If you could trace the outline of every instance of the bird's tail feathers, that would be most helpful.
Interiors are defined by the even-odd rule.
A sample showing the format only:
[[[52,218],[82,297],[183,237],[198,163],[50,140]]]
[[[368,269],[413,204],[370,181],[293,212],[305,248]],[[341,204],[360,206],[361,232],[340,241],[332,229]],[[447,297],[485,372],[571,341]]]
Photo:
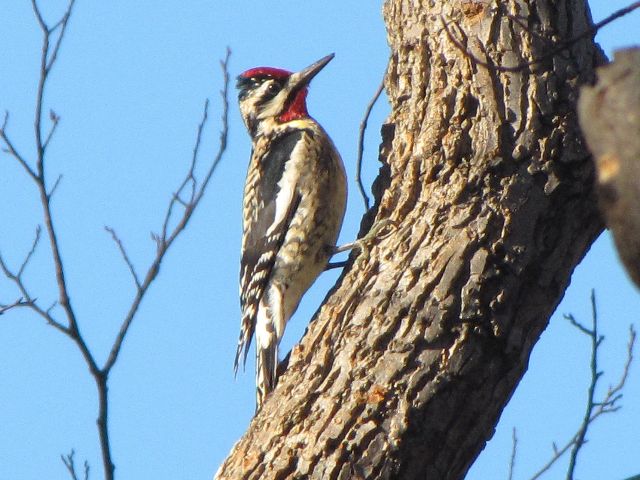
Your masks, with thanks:
[[[234,377],[237,376],[238,369],[240,362],[240,358],[242,357],[243,369],[245,366],[247,357],[254,329],[254,323],[249,315],[244,315],[242,320],[240,333],[234,363]]]
[[[277,380],[278,350],[278,341],[274,332],[269,337],[266,342],[258,342],[257,348],[256,369],[256,411],[260,409],[265,400],[267,395],[275,388]]]

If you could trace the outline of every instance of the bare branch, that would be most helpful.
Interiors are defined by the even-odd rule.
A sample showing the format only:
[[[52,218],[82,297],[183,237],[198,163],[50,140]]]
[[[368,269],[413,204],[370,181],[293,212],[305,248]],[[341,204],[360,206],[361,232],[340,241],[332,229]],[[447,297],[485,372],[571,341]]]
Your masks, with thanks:
[[[52,125],[43,145],[43,149],[46,150],[56,130],[60,120],[60,117],[52,110],[50,110],[50,118],[52,122]]]
[[[33,309],[51,325],[69,337],[78,347],[97,385],[99,410],[97,421],[104,471],[106,480],[113,480],[115,467],[112,460],[108,430],[108,375],[116,361],[126,334],[145,294],[158,273],[164,256],[176,238],[186,227],[226,149],[228,130],[228,71],[229,49],[222,64],[224,78],[222,126],[219,149],[211,164],[203,181],[199,183],[194,174],[196,168],[204,125],[207,119],[206,112],[198,131],[198,137],[189,171],[177,194],[172,197],[168,207],[162,235],[156,237],[157,249],[155,258],[141,282],[120,240],[113,229],[107,228],[119,248],[136,284],[137,290],[129,310],[113,343],[112,348],[103,368],[99,367],[81,333],[71,301],[50,201],[58,186],[62,177],[58,177],[52,188],[48,190],[45,169],[47,148],[56,131],[60,119],[54,112],[50,112],[51,127],[45,135],[43,124],[44,92],[51,71],[57,59],[75,1],[70,0],[64,16],[52,27],[48,27],[35,0],[32,0],[32,7],[43,34],[42,40],[39,75],[35,104],[34,129],[36,149],[35,168],[31,168],[24,157],[20,155],[6,134],[8,116],[6,112],[0,135],[6,146],[6,151],[16,159],[30,175],[38,190],[43,211],[44,223],[50,246],[59,298],[45,312],[29,294],[21,277],[34,252],[40,237],[40,230],[37,231],[36,240],[18,272],[14,275],[0,255],[0,267],[4,273],[20,290],[22,298],[10,307],[27,306]],[[168,229],[175,202],[184,204],[185,208],[175,227]],[[51,313],[56,305],[60,305],[67,319],[68,327],[54,319]],[[73,462],[73,452],[62,459],[74,479],[79,478]],[[182,202],[180,195],[189,184],[191,189],[189,202]],[[89,475],[89,465],[85,462],[85,480]],[[51,42],[54,31],[58,35],[52,47]],[[9,305],[4,305],[1,312],[7,311]]]
[[[123,258],[130,272],[138,291],[141,287],[139,278],[122,242],[113,228],[105,226],[105,230],[110,233],[112,238],[118,247]]]
[[[206,98],[202,117],[197,129],[197,133],[190,166],[186,176],[174,194],[170,202],[166,212],[161,234],[160,238],[162,242],[166,242],[169,225],[173,212],[173,208],[176,203],[182,204],[187,211],[190,207],[194,200],[194,193],[197,183],[194,173],[196,167],[201,144],[203,130],[208,120],[208,116],[209,100]],[[192,192],[190,201],[188,203],[181,200],[180,195],[188,184],[192,184]]]
[[[33,10],[42,31],[48,33],[49,31],[48,27],[42,16],[38,6],[36,0],[31,0]]]
[[[2,127],[0,129],[0,138],[4,142],[6,146],[3,150],[4,151],[15,158],[33,180],[38,180],[35,171],[30,167],[25,159],[17,150],[9,138],[6,132],[6,128],[8,124],[9,112],[5,112],[5,114]]]
[[[53,186],[47,194],[47,197],[49,201],[53,196],[59,185],[63,177],[64,176],[60,174],[55,181]]]
[[[41,231],[41,227],[37,225],[35,236],[29,251],[25,256],[16,274],[10,269],[0,253],[0,268],[6,277],[16,285],[20,291],[26,305],[31,305],[33,301],[25,286],[22,278],[23,274],[31,259],[36,249],[39,242]]]
[[[617,384],[609,387],[604,399],[595,403],[597,407],[590,417],[590,422],[592,422],[601,415],[607,413],[617,411],[620,407],[615,404],[622,398],[622,390],[623,390],[627,380],[633,359],[633,351],[635,346],[636,336],[636,332],[632,324],[629,329],[629,340],[627,346],[627,358],[620,378]]]
[[[594,332],[581,324],[575,318],[572,314],[567,314],[563,316],[567,320],[576,328],[580,330],[583,333],[589,336],[593,336]]]
[[[539,478],[551,468],[555,463],[558,460],[573,446],[576,437],[574,436],[562,449],[558,449],[557,445],[554,442],[552,446],[554,454],[547,463],[542,466],[529,480],[535,480]]]
[[[603,20],[595,24],[583,32],[571,38],[560,43],[545,54],[530,61],[524,62],[511,66],[507,66],[497,65],[488,55],[486,61],[479,58],[471,53],[461,40],[456,37],[448,26],[451,25],[458,25],[453,21],[448,24],[441,15],[440,18],[442,24],[450,39],[458,49],[459,49],[476,64],[495,71],[504,72],[516,72],[527,69],[548,60],[557,55],[570,48],[577,42],[586,38],[594,36],[600,29],[619,18],[628,14],[640,7],[640,2],[634,2],[626,7],[619,9]]]
[[[531,480],[538,479],[566,453],[571,450],[570,462],[567,473],[567,479],[573,479],[578,454],[582,446],[587,443],[586,436],[588,429],[598,417],[604,414],[615,412],[622,407],[616,403],[622,398],[622,392],[627,380],[633,358],[633,350],[635,345],[636,333],[632,324],[629,331],[629,341],[627,347],[627,358],[620,378],[617,384],[609,387],[607,393],[601,401],[594,401],[597,384],[602,374],[598,369],[597,363],[598,359],[598,350],[604,338],[598,334],[597,324],[597,313],[595,297],[593,290],[591,296],[592,316],[592,328],[588,328],[576,321],[572,315],[565,316],[573,326],[590,337],[591,343],[591,356],[590,361],[591,381],[588,389],[587,404],[584,417],[576,433],[560,450],[553,442],[553,455],[546,464],[541,467],[531,478]]]
[[[36,233],[29,252],[25,257],[18,271],[17,276],[21,278],[25,270],[37,248],[41,235],[41,227],[39,224],[36,228]]]
[[[1,315],[10,310],[14,308],[25,307],[26,307],[30,306],[30,302],[26,301],[21,297],[14,302],[10,304],[0,304],[0,315]]]
[[[579,329],[590,337],[591,343],[591,357],[590,362],[591,380],[587,396],[587,404],[582,423],[579,429],[573,446],[571,450],[569,466],[567,472],[567,480],[573,480],[578,455],[585,442],[585,438],[591,421],[592,412],[595,407],[594,403],[595,391],[597,384],[601,374],[598,370],[598,349],[602,339],[598,334],[597,313],[595,293],[592,289],[591,295],[592,317],[592,330],[587,329],[573,320],[572,325],[577,325]]]
[[[186,204],[182,216],[169,234],[169,221],[173,211],[173,207],[177,202],[175,194],[171,199],[163,222],[163,229],[160,235],[152,235],[156,242],[157,246],[156,256],[149,267],[143,280],[122,323],[102,371],[106,377],[117,360],[124,340],[141,303],[149,287],[156,277],[166,253],[177,237],[186,227],[194,211],[197,207],[205,192],[211,178],[226,150],[228,133],[228,90],[229,82],[228,63],[231,52],[227,47],[226,55],[221,64],[223,76],[221,129],[218,150],[202,182],[196,186],[196,192],[191,201]],[[185,178],[178,190],[177,195],[191,180],[196,181],[194,175],[201,143],[201,135],[208,117],[208,100],[204,109],[203,117],[198,127],[195,146],[190,167]]]
[[[76,0],[69,0],[68,6],[63,16],[52,28],[48,27],[35,0],[32,0],[32,8],[42,31],[42,40],[39,75],[35,104],[34,123],[34,131],[36,150],[35,170],[30,169],[30,173],[39,192],[45,225],[51,251],[59,297],[59,303],[67,317],[68,327],[62,324],[54,319],[50,313],[52,309],[45,311],[32,301],[32,308],[52,326],[66,335],[76,343],[86,362],[92,375],[98,382],[100,375],[100,371],[95,360],[81,334],[71,302],[66,281],[61,252],[54,223],[50,202],[51,197],[60,182],[60,176],[52,188],[48,193],[45,175],[45,162],[46,148],[54,133],[58,119],[57,115],[51,114],[53,124],[43,143],[42,113],[44,106],[44,93],[51,69],[55,63]],[[30,300],[22,280],[19,276],[15,282],[25,298]],[[51,34],[59,29],[58,37],[52,49],[50,44]]]
[[[58,305],[57,301],[54,301],[47,309],[45,312],[49,317],[51,313],[54,308]]]
[[[517,446],[517,441],[516,428],[514,427],[512,431],[512,448],[509,466],[508,480],[513,480],[514,473],[516,460]]]
[[[370,207],[370,201],[368,196],[365,191],[361,178],[361,171],[364,148],[364,138],[369,117],[373,108],[384,89],[384,76],[381,82],[365,110],[365,113],[360,125],[358,140],[358,144],[355,179],[364,202],[365,207],[365,211],[368,211]]]
[[[26,307],[30,308],[42,317],[50,325],[67,335],[70,335],[70,330],[66,327],[55,320],[50,313],[55,304],[50,307],[47,311],[43,311],[39,306],[36,301],[29,293],[22,276],[36,249],[39,241],[41,228],[37,226],[36,235],[31,248],[22,263],[20,268],[16,274],[11,270],[0,253],[0,268],[7,279],[14,283],[20,292],[22,296],[18,301],[10,305],[5,305],[0,313],[4,313],[12,308],[19,307]]]
[[[76,470],[74,458],[76,452],[72,449],[68,455],[61,455],[61,459],[63,463],[67,469],[70,476],[73,480],[81,480]],[[88,480],[90,468],[88,463],[85,459],[84,466],[84,475],[83,479]]]
[[[220,65],[223,75],[223,88],[220,92],[222,103],[221,128],[219,136],[219,148],[200,186],[199,190],[195,195],[192,203],[197,204],[204,194],[206,188],[223,156],[227,146],[228,132],[228,110],[229,106],[228,97],[229,73],[228,68],[228,64],[231,53],[230,47],[227,47],[224,60],[220,60]]]
[[[75,2],[75,0],[70,0],[67,8],[63,16],[53,27],[48,30],[49,35],[59,28],[61,27],[59,35],[53,48],[50,55],[49,60],[46,66],[47,74],[51,69],[55,62],[62,43]]]
[[[43,18],[40,10],[37,4],[36,0],[32,0],[32,7],[43,34],[39,78],[36,97],[36,104],[34,126],[36,140],[37,154],[37,165],[36,172],[44,188],[44,156],[46,148],[56,128],[57,120],[52,119],[53,125],[47,136],[43,142],[42,114],[44,103],[44,92],[49,74],[55,63],[62,43],[75,2],[75,0],[69,0],[67,8],[60,20],[55,24],[53,28],[49,28]],[[51,36],[58,28],[60,26],[60,31],[53,47],[51,47]]]
[[[39,307],[37,311],[42,316],[53,326],[65,333],[76,343],[94,376],[99,374],[99,369],[80,332],[75,313],[72,307],[65,276],[61,253],[50,205],[50,199],[60,181],[59,177],[50,192],[47,191],[45,168],[46,143],[51,139],[52,131],[47,136],[47,140],[43,143],[42,113],[44,105],[44,93],[50,71],[55,62],[76,0],[69,0],[68,6],[63,16],[53,28],[49,28],[43,18],[36,1],[32,0],[32,7],[43,34],[38,85],[37,89],[34,122],[34,126],[36,149],[36,167],[33,178],[39,191],[46,229],[52,254],[60,305],[63,309],[68,321],[68,328],[57,322],[49,315]],[[52,32],[60,28],[55,45],[51,48],[50,39]],[[58,116],[54,114],[52,130],[54,130]]]
[[[189,204],[187,201],[182,200],[182,199],[179,195],[175,194],[174,195],[174,200],[181,205],[186,208],[190,205]],[[196,190],[192,189],[192,198],[195,193],[195,191]],[[196,183],[192,181],[192,185],[196,185]]]

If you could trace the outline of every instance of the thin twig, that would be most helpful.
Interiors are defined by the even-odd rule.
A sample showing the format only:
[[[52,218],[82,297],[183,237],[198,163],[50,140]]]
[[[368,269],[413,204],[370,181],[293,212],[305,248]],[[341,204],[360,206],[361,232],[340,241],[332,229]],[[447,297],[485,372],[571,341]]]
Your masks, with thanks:
[[[33,255],[40,237],[40,226],[36,230],[36,235],[31,248],[25,257],[17,273],[13,273],[5,261],[1,253],[0,254],[0,268],[7,279],[11,281],[16,285],[20,292],[24,301],[28,304],[32,303],[32,298],[23,282],[22,275]]]
[[[207,98],[205,101],[202,117],[197,129],[196,140],[194,145],[190,167],[184,179],[174,194],[170,202],[166,212],[160,237],[160,242],[166,242],[169,225],[173,212],[173,208],[176,203],[183,205],[188,210],[194,199],[194,194],[192,193],[190,202],[181,201],[180,195],[184,189],[188,184],[197,185],[194,173],[197,164],[198,156],[201,147],[202,135],[205,126],[208,120],[208,115],[209,101]]]
[[[21,297],[18,299],[10,304],[0,304],[0,315],[4,314],[6,312],[14,308],[29,306],[30,302],[23,300],[25,299]]]
[[[107,359],[102,370],[107,375],[117,360],[121,347],[141,302],[151,284],[158,274],[162,262],[166,253],[177,237],[186,227],[195,209],[204,195],[207,186],[226,149],[228,132],[228,89],[229,83],[228,64],[231,52],[227,49],[225,58],[221,63],[223,75],[223,88],[221,92],[222,100],[222,112],[220,137],[218,150],[203,180],[198,187],[192,202],[188,203],[183,212],[182,216],[172,231],[168,233],[168,222],[176,201],[174,196],[169,203],[163,224],[162,236],[156,236],[157,249],[155,258],[149,267],[143,280],[122,323]],[[202,121],[199,125],[193,158],[197,159],[200,146],[200,132],[207,117],[208,101],[206,101]],[[186,180],[180,185],[187,185],[188,179],[192,177],[194,167],[193,163],[186,175]]]
[[[60,117],[52,110],[50,110],[50,118],[52,122],[52,125],[46,138],[42,147],[46,150],[56,130],[60,120]]]
[[[58,305],[57,301],[54,301],[47,309],[45,312],[46,312],[47,316],[50,316],[54,308]]]
[[[553,444],[553,449],[554,455],[550,458],[548,462],[541,467],[529,480],[536,480],[539,478],[554,465],[556,461],[560,459],[574,444],[575,436],[561,449],[557,449],[557,445]]]
[[[355,179],[364,202],[365,206],[365,211],[368,211],[370,207],[370,200],[365,191],[361,178],[361,171],[364,149],[364,138],[369,117],[373,108],[384,89],[384,77],[366,108],[365,113],[360,125],[359,132]]]
[[[615,412],[622,407],[617,404],[622,397],[622,392],[627,380],[633,359],[633,354],[636,338],[636,332],[631,324],[629,331],[629,340],[627,346],[627,358],[620,378],[617,384],[609,387],[602,401],[594,401],[597,383],[602,375],[597,366],[598,351],[602,343],[603,337],[598,335],[597,324],[597,312],[594,293],[592,292],[591,300],[592,310],[592,328],[587,328],[570,315],[564,317],[575,327],[590,337],[591,343],[591,358],[590,362],[591,380],[588,392],[587,406],[585,414],[578,430],[568,442],[560,449],[553,442],[553,455],[530,479],[535,480],[539,478],[546,472],[567,452],[572,450],[570,464],[567,475],[569,479],[573,478],[577,457],[581,447],[586,443],[586,435],[590,426],[602,415]]]
[[[25,270],[36,250],[41,236],[41,227],[39,224],[36,228],[36,233],[31,247],[29,251],[25,257],[18,271],[17,276],[21,278]]]
[[[545,54],[530,61],[520,63],[513,66],[505,66],[497,65],[488,57],[487,61],[481,60],[471,53],[468,49],[453,33],[442,15],[440,17],[441,22],[450,39],[458,49],[459,49],[476,64],[495,71],[504,72],[517,72],[536,65],[545,61],[572,47],[574,44],[583,39],[595,35],[602,28],[617,19],[630,13],[640,7],[640,2],[634,2],[628,6],[618,10],[603,20],[595,24],[583,32],[569,39],[559,43],[557,46]],[[459,28],[457,22],[449,22]]]
[[[0,136],[7,146],[7,150],[27,171],[38,189],[43,212],[45,227],[49,240],[59,297],[45,312],[28,293],[22,275],[31,258],[39,240],[39,229],[33,245],[18,272],[14,275],[0,255],[0,266],[6,277],[13,281],[24,298],[15,305],[25,304],[42,316],[48,323],[66,335],[76,344],[87,364],[98,390],[98,416],[97,421],[105,480],[113,480],[115,468],[112,458],[108,429],[108,376],[117,359],[125,337],[142,300],[151,284],[156,277],[165,254],[177,237],[186,227],[226,149],[228,130],[228,92],[229,76],[228,72],[229,48],[222,64],[224,80],[222,126],[219,149],[211,164],[203,181],[198,184],[194,174],[206,115],[199,129],[198,138],[189,171],[177,194],[179,195],[189,183],[192,189],[191,197],[175,227],[169,232],[168,222],[178,197],[174,195],[169,203],[162,236],[157,238],[158,247],[155,258],[149,268],[143,281],[138,277],[122,243],[113,230],[109,229],[121,252],[136,283],[137,290],[128,312],[123,321],[104,366],[100,368],[81,333],[69,293],[50,201],[60,181],[60,176],[48,192],[45,172],[46,148],[53,137],[59,120],[57,115],[51,114],[52,125],[44,141],[43,122],[44,94],[50,71],[55,64],[71,15],[75,0],[70,0],[63,16],[52,28],[48,27],[35,0],[32,0],[32,7],[43,34],[38,85],[35,104],[34,131],[36,148],[35,169],[30,168],[25,158],[18,154],[5,132],[9,114],[6,113]],[[51,311],[59,304],[67,319],[68,326],[63,325],[52,318]],[[62,460],[77,480],[72,453]],[[52,33],[60,29],[53,48],[50,42]],[[89,466],[85,461],[85,480],[89,474]]]
[[[570,453],[570,460],[567,472],[567,480],[573,480],[576,465],[577,457],[585,441],[586,434],[589,427],[594,406],[595,391],[598,381],[602,374],[598,369],[598,350],[604,338],[598,334],[598,319],[594,289],[591,293],[592,319],[592,329],[588,329],[579,323],[570,315],[568,317],[571,323],[591,338],[591,357],[590,362],[591,380],[587,396],[587,404],[583,420]]]
[[[517,447],[517,441],[516,428],[514,427],[512,431],[512,448],[509,466],[508,480],[513,480],[513,475],[514,475],[516,459]]]
[[[53,186],[47,194],[47,198],[50,200],[53,196],[59,185],[64,175],[60,174],[55,181]]]
[[[31,0],[33,10],[42,31],[43,31],[48,33],[49,31],[48,27],[45,22],[43,17],[42,16],[38,6],[36,0]]]
[[[139,278],[135,270],[135,268],[127,253],[125,248],[121,240],[113,228],[105,226],[105,230],[110,233],[113,240],[116,244],[130,272],[138,291],[141,287]]]
[[[0,138],[4,142],[6,146],[3,151],[13,156],[24,169],[27,173],[33,180],[37,180],[37,176],[34,170],[30,167],[25,159],[17,150],[8,136],[6,130],[8,123],[9,116],[9,112],[5,112],[5,114],[2,127],[0,129]]]
[[[22,277],[25,270],[30,262],[39,242],[41,229],[39,225],[36,230],[36,234],[32,246],[22,262],[19,270],[15,273],[11,270],[0,253],[0,269],[8,280],[14,283],[22,295],[21,300],[17,303],[10,306],[5,306],[10,308],[4,308],[3,312],[7,311],[11,308],[20,307],[29,307],[42,317],[50,325],[69,336],[69,329],[61,324],[53,318],[50,312],[53,307],[45,311],[40,308],[35,299],[30,295]]]
[[[50,39],[53,29],[48,27],[35,0],[32,0],[32,7],[43,34],[38,85],[36,96],[34,127],[36,146],[36,167],[34,180],[39,191],[46,231],[49,238],[59,296],[59,303],[65,313],[69,325],[60,329],[74,341],[80,350],[93,376],[99,375],[99,369],[95,360],[82,336],[71,301],[66,280],[62,256],[50,204],[50,194],[47,190],[45,174],[45,161],[46,151],[43,139],[42,114],[44,106],[44,93],[50,72],[54,65],[76,0],[70,0],[60,22],[60,32],[55,45],[51,48]],[[45,317],[49,323],[59,329],[62,325],[46,317],[46,312],[39,309],[39,313]],[[50,140],[50,136],[46,137]]]
[[[63,463],[67,469],[70,476],[72,480],[81,480],[76,471],[74,457],[76,452],[72,449],[68,455],[61,455],[61,459]],[[85,459],[84,466],[84,475],[83,479],[88,480],[90,468],[88,463]]]
[[[49,34],[54,33],[57,28],[61,26],[61,29],[55,44],[52,50],[46,67],[47,69],[47,74],[50,71],[54,64],[57,59],[57,56],[69,22],[75,2],[75,0],[70,0],[66,11],[62,18],[51,28],[49,30]]]

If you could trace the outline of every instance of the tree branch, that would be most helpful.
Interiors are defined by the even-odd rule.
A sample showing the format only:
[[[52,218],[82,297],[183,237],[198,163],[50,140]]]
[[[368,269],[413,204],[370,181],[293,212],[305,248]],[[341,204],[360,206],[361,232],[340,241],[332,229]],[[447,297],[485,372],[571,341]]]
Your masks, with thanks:
[[[80,480],[79,474],[76,471],[75,460],[74,462],[75,451],[72,449],[70,453],[66,455],[61,455],[61,459],[63,463],[67,469],[70,476],[72,480]],[[90,467],[87,461],[85,459],[84,466],[84,473],[83,480],[89,480],[89,475]]]
[[[2,126],[0,129],[0,138],[5,144],[3,151],[14,157],[32,179],[32,180],[37,181],[37,176],[34,170],[30,167],[25,159],[17,150],[8,136],[6,132],[6,128],[8,124],[9,112],[5,112],[5,114]]]
[[[20,297],[20,298],[13,302],[14,303],[6,304],[1,304],[0,302],[0,315],[1,315],[14,308],[29,306],[30,306],[30,302],[24,300],[24,298]]]
[[[516,458],[517,450],[517,441],[518,441],[516,433],[516,428],[514,427],[512,431],[512,448],[509,466],[508,480],[513,480],[515,469]]]
[[[365,191],[361,178],[361,170],[363,158],[364,146],[364,138],[369,117],[373,108],[384,89],[384,76],[381,82],[366,108],[364,116],[360,124],[358,140],[357,159],[356,166],[355,181],[356,181],[365,206],[365,211],[368,211],[370,207],[370,201],[368,196]]]
[[[122,256],[130,272],[135,284],[138,291],[141,289],[141,284],[138,276],[136,272],[133,264],[130,259],[122,242],[113,228],[105,226],[105,230],[110,233],[113,240],[117,245]]]
[[[52,110],[50,110],[50,118],[52,122],[52,125],[46,138],[43,145],[43,149],[46,150],[56,130],[60,120],[60,117]]]
[[[218,150],[205,175],[204,180],[199,184],[195,178],[194,173],[197,166],[198,158],[201,147],[202,133],[208,118],[208,99],[205,103],[202,119],[198,127],[191,164],[185,178],[170,201],[163,222],[162,233],[155,237],[157,248],[155,257],[148,269],[144,279],[141,283],[133,300],[128,312],[123,321],[102,371],[107,375],[116,362],[123,343],[135,315],[149,287],[158,274],[162,262],[166,253],[177,237],[186,227],[194,211],[200,202],[208,184],[226,149],[228,132],[228,87],[229,83],[228,64],[231,52],[227,49],[225,59],[220,63],[223,74],[222,105],[221,129]],[[169,233],[169,225],[175,204],[180,203],[177,199],[184,189],[191,181],[194,186],[194,192],[184,207],[183,213],[175,227]]]
[[[36,150],[35,169],[31,168],[24,157],[19,154],[5,132],[8,119],[7,112],[0,133],[0,137],[7,146],[6,150],[23,166],[38,189],[55,272],[59,301],[52,304],[45,312],[28,293],[22,276],[34,253],[41,235],[38,228],[34,242],[17,273],[12,273],[0,255],[0,267],[4,273],[19,289],[23,297],[10,305],[3,305],[0,313],[19,306],[29,306],[54,327],[70,338],[78,347],[97,386],[99,411],[97,421],[104,471],[106,480],[113,480],[115,468],[112,458],[108,429],[108,376],[117,359],[125,337],[142,300],[158,272],[164,256],[176,238],[186,227],[226,149],[228,126],[228,89],[229,77],[227,69],[230,52],[228,48],[222,66],[224,79],[222,127],[219,150],[213,159],[204,180],[198,183],[194,175],[201,143],[202,132],[207,118],[208,100],[205,106],[204,117],[199,128],[190,169],[176,196],[172,197],[168,208],[162,235],[159,239],[155,258],[141,282],[123,245],[113,229],[108,228],[133,276],[137,289],[135,297],[116,337],[104,366],[100,368],[81,333],[76,315],[72,305],[50,202],[51,198],[60,182],[60,175],[51,189],[47,190],[46,165],[46,149],[55,134],[59,118],[52,110],[50,116],[52,125],[45,137],[42,119],[45,91],[50,72],[56,62],[76,0],[70,0],[62,18],[51,27],[47,25],[35,0],[32,0],[32,7],[43,34],[42,41],[39,76],[36,98],[34,126]],[[168,225],[174,205],[188,183],[192,184],[191,196],[176,226],[169,233]],[[66,327],[52,317],[51,312],[58,303],[62,308],[69,323]],[[73,478],[77,478],[75,471],[72,453],[62,458]],[[53,46],[51,44],[52,34],[60,30]],[[85,463],[85,478],[88,478],[89,468]]]
[[[569,441],[559,450],[554,442],[553,447],[554,454],[529,480],[535,480],[539,478],[553,466],[566,452],[571,451],[569,464],[566,479],[570,480],[574,479],[574,474],[577,463],[577,458],[581,448],[586,442],[586,436],[589,428],[597,418],[604,414],[615,412],[622,406],[616,404],[622,397],[622,391],[626,383],[633,358],[633,353],[636,337],[636,333],[632,325],[630,326],[626,360],[621,376],[617,384],[609,387],[607,393],[601,401],[595,401],[595,391],[602,372],[598,370],[598,352],[604,338],[598,334],[598,323],[595,294],[592,290],[591,296],[592,318],[592,327],[588,328],[576,320],[574,316],[570,314],[564,316],[572,325],[590,338],[591,346],[590,367],[591,379],[587,395],[587,402],[583,419],[577,431]]]
[[[573,480],[576,465],[577,457],[585,441],[586,434],[590,424],[592,412],[595,407],[594,401],[595,395],[595,391],[598,381],[602,374],[598,369],[598,350],[604,338],[598,333],[597,312],[594,290],[591,294],[592,320],[592,328],[588,329],[575,320],[571,314],[566,317],[571,323],[590,338],[591,344],[591,357],[590,361],[591,381],[588,389],[587,398],[587,403],[583,420],[570,453],[570,460],[567,475],[567,480]]]
[[[43,318],[47,323],[63,333],[69,335],[69,329],[54,319],[51,314],[51,307],[45,311],[37,305],[36,299],[31,296],[23,279],[23,275],[35,252],[40,239],[41,227],[37,226],[36,233],[31,248],[23,260],[18,271],[14,273],[9,267],[0,252],[0,268],[7,279],[14,283],[22,295],[20,299],[9,305],[3,305],[0,309],[0,314],[10,310],[10,309],[20,307],[27,307],[32,309]]]

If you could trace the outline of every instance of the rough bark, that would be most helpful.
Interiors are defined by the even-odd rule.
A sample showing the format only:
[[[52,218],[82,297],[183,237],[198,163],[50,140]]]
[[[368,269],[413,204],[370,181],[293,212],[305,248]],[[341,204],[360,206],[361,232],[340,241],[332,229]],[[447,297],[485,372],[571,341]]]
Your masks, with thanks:
[[[425,0],[388,0],[383,8],[392,53],[385,83],[393,110],[384,128],[380,159],[384,164],[376,184],[376,220],[392,219],[397,228],[347,269],[292,354],[289,366],[278,386],[217,473],[218,479],[461,479],[492,434],[501,412],[527,367],[530,352],[567,287],[573,269],[602,228],[593,194],[593,165],[580,139],[575,110],[578,85],[593,78],[593,66],[603,59],[591,40],[576,43],[571,49],[536,66],[515,72],[502,72],[480,65],[470,55],[484,62],[511,65],[543,56],[559,42],[588,29],[591,20],[584,1],[517,0],[490,4]]]
[[[640,287],[640,67],[640,47],[615,53],[614,63],[598,69],[598,83],[592,87],[586,86],[582,88],[579,106],[580,121],[588,144],[596,159],[597,181],[600,207],[606,220],[607,225],[612,231],[619,254],[633,281]]]

